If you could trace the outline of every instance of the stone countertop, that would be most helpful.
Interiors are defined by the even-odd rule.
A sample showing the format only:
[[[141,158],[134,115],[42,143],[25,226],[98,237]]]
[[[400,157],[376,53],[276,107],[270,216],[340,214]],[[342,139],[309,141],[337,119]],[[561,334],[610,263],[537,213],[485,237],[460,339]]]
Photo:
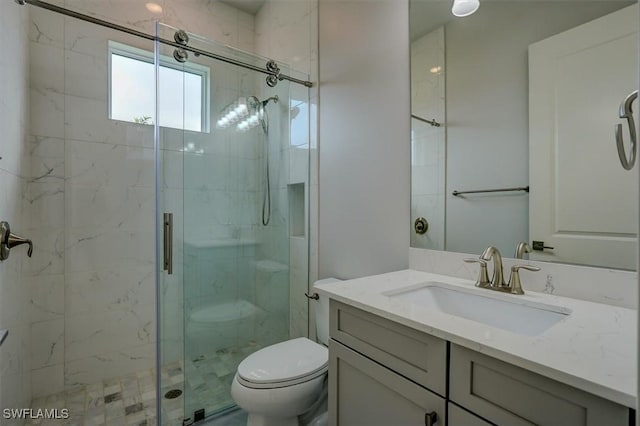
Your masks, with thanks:
[[[637,311],[630,309],[541,293],[531,292],[518,296],[476,288],[473,281],[413,270],[404,270],[390,273],[322,285],[314,289],[320,294],[410,327],[501,360],[631,408],[636,407],[636,385]],[[571,311],[570,315],[536,336],[521,335],[461,317],[423,308],[409,302],[391,298],[384,293],[427,282],[440,282],[453,286],[463,287],[465,291],[502,299],[513,298],[519,303],[527,305],[547,304]]]

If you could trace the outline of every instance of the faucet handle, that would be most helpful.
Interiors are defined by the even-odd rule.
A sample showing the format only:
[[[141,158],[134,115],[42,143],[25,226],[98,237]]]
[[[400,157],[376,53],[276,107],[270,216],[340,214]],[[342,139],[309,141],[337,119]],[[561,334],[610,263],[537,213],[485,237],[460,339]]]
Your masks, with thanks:
[[[463,262],[470,263],[480,263],[480,269],[478,277],[475,286],[485,288],[490,287],[491,284],[489,280],[487,268],[487,261],[482,259],[470,258],[466,258]]]
[[[31,257],[33,253],[33,244],[31,240],[17,235],[12,233],[9,225],[5,220],[0,223],[0,261],[5,260],[9,257],[10,250],[15,247],[24,244],[28,244],[27,256]]]
[[[522,288],[519,272],[520,269],[525,269],[531,271],[538,271],[542,270],[538,267],[528,265],[515,265],[511,267],[511,272],[509,280],[508,289],[509,287],[511,293],[520,295],[524,294],[524,290]]]

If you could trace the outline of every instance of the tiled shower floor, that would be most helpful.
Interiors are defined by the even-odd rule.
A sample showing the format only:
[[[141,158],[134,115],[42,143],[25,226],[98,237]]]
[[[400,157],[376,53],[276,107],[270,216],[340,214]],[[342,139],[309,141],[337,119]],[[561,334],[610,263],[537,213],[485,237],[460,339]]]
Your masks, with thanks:
[[[90,385],[71,391],[54,394],[47,397],[35,399],[32,404],[32,408],[68,408],[70,413],[70,420],[31,420],[28,425],[36,424],[43,426],[55,425],[120,426],[131,425],[148,426],[157,425],[156,412],[155,369],[148,369],[140,372]],[[260,348],[254,341],[240,347],[235,347],[218,350],[215,354],[199,355],[186,362],[178,361],[168,364],[161,369],[163,401],[162,405],[163,425],[172,426],[181,426],[183,417],[192,417],[194,410],[204,408],[207,415],[233,405],[230,393],[231,382],[240,361]],[[163,398],[167,392],[175,389],[183,391],[182,395],[173,399]],[[182,411],[187,399],[185,416]],[[185,366],[187,381],[184,380]]]

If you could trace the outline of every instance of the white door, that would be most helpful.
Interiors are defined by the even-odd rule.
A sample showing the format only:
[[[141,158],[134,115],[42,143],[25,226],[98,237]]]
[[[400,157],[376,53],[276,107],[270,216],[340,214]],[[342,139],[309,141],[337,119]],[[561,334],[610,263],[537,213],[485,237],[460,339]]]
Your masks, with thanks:
[[[638,210],[637,167],[631,172],[623,170],[619,162],[614,135],[614,124],[619,123],[618,108],[625,96],[638,88],[638,5],[633,5],[529,46],[529,126],[530,218],[530,239],[541,241],[554,248],[532,253],[531,259],[634,269],[636,264],[636,239]],[[636,102],[633,107],[636,112],[640,107]],[[626,144],[630,137],[625,131]]]

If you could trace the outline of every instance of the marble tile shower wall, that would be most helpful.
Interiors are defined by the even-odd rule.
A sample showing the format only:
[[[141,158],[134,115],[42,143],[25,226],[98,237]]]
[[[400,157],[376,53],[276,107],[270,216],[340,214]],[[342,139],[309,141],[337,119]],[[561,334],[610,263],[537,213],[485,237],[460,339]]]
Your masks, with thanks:
[[[310,89],[294,84],[290,86],[291,112],[290,137],[286,139],[288,145],[281,145],[281,158],[289,163],[288,175],[280,180],[278,187],[283,196],[282,200],[290,200],[286,195],[291,184],[303,184],[306,209],[304,233],[289,236],[288,256],[289,267],[289,333],[291,337],[304,336],[309,335],[308,320],[311,312],[304,294],[308,289],[309,280],[314,281],[317,276],[317,106],[318,99],[317,84],[318,5],[317,0],[302,1],[282,0],[268,0],[256,16],[256,52],[260,54],[288,64],[301,74],[294,73],[297,78],[309,79],[316,84]],[[289,206],[280,205],[282,209]]]
[[[30,7],[31,97],[32,125],[30,147],[32,168],[24,208],[30,213],[31,233],[39,244],[33,260],[28,266],[31,284],[31,305],[32,381],[35,397],[147,368],[155,363],[154,230],[154,199],[153,132],[151,127],[109,120],[107,112],[107,39],[153,51],[151,43]],[[248,50],[253,50],[254,36],[253,17],[217,2],[163,1],[163,16],[152,16],[144,7],[145,1],[91,1],[67,0],[58,4],[152,32],[154,18]],[[181,304],[181,288],[165,283],[171,299]]]
[[[436,127],[412,118],[412,160],[411,217],[414,219],[421,216],[427,218],[430,226],[427,233],[420,235],[411,230],[411,246],[432,249],[444,249],[445,237],[445,155],[446,148],[445,126]],[[428,120],[432,119],[444,123],[445,117],[445,40],[444,27],[441,27],[411,42],[412,114]]]
[[[0,220],[9,221],[12,231],[28,236],[26,212],[22,210],[22,199],[25,194],[30,165],[28,159],[29,96],[28,12],[23,8],[17,7],[14,2],[1,2],[0,7],[0,48],[4,54],[0,62],[0,124],[2,130],[0,143]],[[0,263],[0,329],[9,329],[9,335],[0,349],[0,408],[27,408],[31,402],[29,316],[29,288],[25,282],[23,270],[30,265],[24,246],[13,250],[9,259]],[[12,421],[2,419],[2,425],[21,424],[18,420]]]

